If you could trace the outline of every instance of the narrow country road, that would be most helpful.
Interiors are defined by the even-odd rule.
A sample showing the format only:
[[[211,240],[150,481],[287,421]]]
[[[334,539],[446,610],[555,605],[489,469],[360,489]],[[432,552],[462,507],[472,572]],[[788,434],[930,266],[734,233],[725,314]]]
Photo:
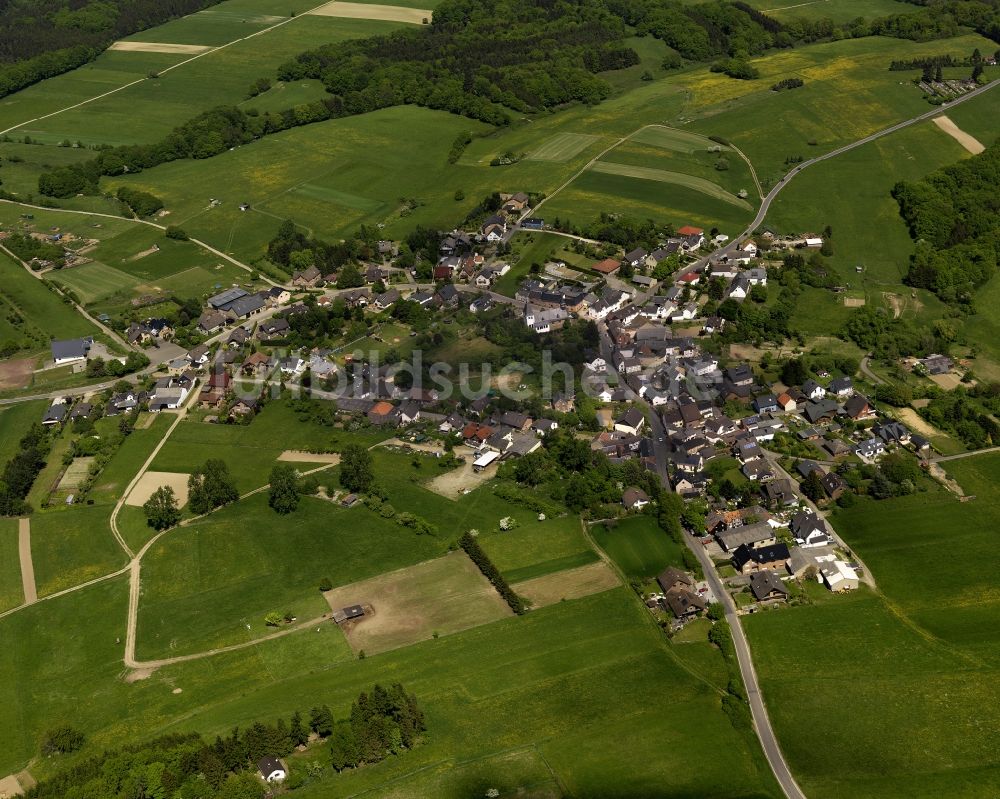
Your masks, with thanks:
[[[701,544],[691,534],[685,533],[686,542],[699,560],[712,592],[724,606],[726,620],[729,624],[741,674],[747,694],[754,725],[764,753],[777,780],[788,799],[806,799],[804,795],[790,772],[770,723],[760,690],[749,647],[733,602],[718,576],[713,564]]]
[[[1000,446],[990,447],[952,455],[934,457],[929,460],[934,463],[940,463],[973,457],[975,456],[1000,452]]]
[[[859,368],[864,377],[877,386],[885,383],[885,381],[871,370],[870,365],[871,356],[867,354],[861,358]]]

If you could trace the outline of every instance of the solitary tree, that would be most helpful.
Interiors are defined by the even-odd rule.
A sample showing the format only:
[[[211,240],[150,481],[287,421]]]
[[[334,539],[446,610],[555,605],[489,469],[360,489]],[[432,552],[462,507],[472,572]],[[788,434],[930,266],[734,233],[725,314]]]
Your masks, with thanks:
[[[374,480],[374,474],[371,453],[361,445],[351,444],[345,447],[341,455],[341,462],[340,481],[342,486],[350,491],[360,493],[367,492]]]
[[[147,520],[147,524],[155,530],[163,530],[178,524],[181,515],[173,489],[168,486],[160,486],[143,505]]]
[[[295,469],[287,464],[278,464],[271,470],[269,503],[270,507],[280,514],[286,514],[292,512],[297,508],[299,501],[299,492],[298,479]]]

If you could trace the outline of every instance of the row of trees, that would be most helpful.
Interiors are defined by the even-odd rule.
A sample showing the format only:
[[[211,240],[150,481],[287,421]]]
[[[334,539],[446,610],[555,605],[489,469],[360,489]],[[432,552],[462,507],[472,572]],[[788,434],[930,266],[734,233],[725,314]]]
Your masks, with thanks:
[[[469,557],[492,584],[503,599],[516,614],[520,615],[526,612],[527,608],[523,599],[513,590],[497,567],[493,563],[485,551],[481,548],[476,539],[470,532],[466,532],[459,540],[459,544]]]
[[[31,508],[25,500],[38,474],[44,466],[49,449],[49,443],[46,431],[40,424],[34,423],[19,441],[18,451],[6,464],[0,477],[0,516],[19,516],[31,512]]]

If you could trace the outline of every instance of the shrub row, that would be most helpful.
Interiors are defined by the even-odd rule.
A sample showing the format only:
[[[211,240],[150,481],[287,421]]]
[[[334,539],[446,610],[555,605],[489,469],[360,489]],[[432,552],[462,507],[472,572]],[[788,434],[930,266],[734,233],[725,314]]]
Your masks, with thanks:
[[[459,541],[461,547],[480,570],[490,581],[501,596],[515,613],[519,615],[523,614],[527,609],[522,598],[516,594],[499,571],[479,545],[475,538],[467,531]]]

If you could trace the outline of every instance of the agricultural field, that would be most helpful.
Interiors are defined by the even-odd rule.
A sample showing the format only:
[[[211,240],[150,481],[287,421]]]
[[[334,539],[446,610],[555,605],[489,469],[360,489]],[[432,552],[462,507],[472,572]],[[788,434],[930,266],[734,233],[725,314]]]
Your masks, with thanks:
[[[323,594],[333,612],[354,604],[366,607],[366,616],[344,626],[346,636],[356,652],[370,654],[387,651],[510,617],[513,612],[465,553],[458,551],[428,561],[339,587]]]
[[[783,749],[808,796],[936,797],[945,794],[963,797],[990,796],[1000,790],[998,687],[998,627],[995,621],[1000,605],[990,573],[982,568],[992,551],[998,508],[996,489],[1000,460],[996,455],[981,455],[945,464],[947,471],[976,500],[961,503],[943,489],[883,502],[867,501],[836,513],[832,521],[851,547],[855,547],[879,582],[879,595],[868,591],[748,619],[747,629],[765,696]],[[932,581],[914,580],[914,575],[934,573]],[[827,720],[819,727],[811,721],[818,717]]]
[[[93,505],[56,509],[34,513],[31,518],[31,547],[38,593],[40,597],[68,588],[114,571],[125,565],[126,556],[113,537],[108,524],[110,510],[108,506]]]
[[[504,532],[498,530],[481,533],[479,543],[509,582],[513,583],[587,564],[597,560],[597,556],[584,538],[578,518],[569,515],[539,521],[533,520],[522,523],[513,530]]]

